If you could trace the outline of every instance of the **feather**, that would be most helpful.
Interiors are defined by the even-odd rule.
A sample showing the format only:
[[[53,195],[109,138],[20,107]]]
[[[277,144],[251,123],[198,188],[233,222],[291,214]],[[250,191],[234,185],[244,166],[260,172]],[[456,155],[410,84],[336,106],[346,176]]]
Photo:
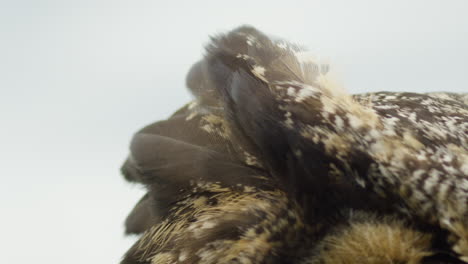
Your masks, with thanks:
[[[130,155],[121,169],[127,180],[144,184],[148,191],[127,219],[126,225],[128,233],[143,233],[140,238],[124,257],[123,263],[414,263],[459,263],[454,257],[468,261],[468,115],[467,96],[450,93],[417,94],[385,92],[351,95],[335,84],[328,74],[329,66],[313,59],[305,48],[269,37],[252,27],[244,26],[213,38],[203,59],[195,64],[188,74],[186,82],[195,99],[168,119],[148,126],[135,134],[130,147]]]

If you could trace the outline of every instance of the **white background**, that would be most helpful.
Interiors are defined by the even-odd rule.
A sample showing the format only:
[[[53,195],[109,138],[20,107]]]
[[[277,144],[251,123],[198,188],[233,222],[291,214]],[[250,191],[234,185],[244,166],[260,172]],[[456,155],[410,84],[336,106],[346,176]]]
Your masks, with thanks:
[[[440,91],[468,92],[468,1],[464,0],[320,1],[253,1],[235,0],[231,1],[87,0],[13,0],[0,2],[0,233],[0,263],[117,263],[136,238],[123,237],[123,220],[143,193],[142,188],[126,184],[118,172],[125,157],[132,133],[148,123],[164,118],[191,98],[184,86],[185,74],[193,62],[200,58],[209,35],[225,31],[242,24],[251,24],[268,33],[303,44],[329,60],[346,88],[352,92],[388,90],[421,92]]]

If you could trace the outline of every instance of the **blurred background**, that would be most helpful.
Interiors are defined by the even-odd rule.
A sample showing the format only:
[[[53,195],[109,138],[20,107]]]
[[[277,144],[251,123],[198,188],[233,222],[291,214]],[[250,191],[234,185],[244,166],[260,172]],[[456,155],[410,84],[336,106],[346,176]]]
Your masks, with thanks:
[[[184,86],[185,76],[191,64],[201,57],[209,36],[243,24],[251,24],[263,31],[304,45],[330,62],[341,83],[352,93],[383,90],[420,92],[439,91],[468,92],[468,0],[403,0],[381,1],[369,0],[245,1],[200,1],[40,0],[0,0],[0,178],[0,243],[2,263],[117,263],[136,238],[123,236],[123,220],[143,193],[142,188],[125,183],[118,170],[128,152],[128,145],[133,133],[146,124],[165,118],[191,98]]]

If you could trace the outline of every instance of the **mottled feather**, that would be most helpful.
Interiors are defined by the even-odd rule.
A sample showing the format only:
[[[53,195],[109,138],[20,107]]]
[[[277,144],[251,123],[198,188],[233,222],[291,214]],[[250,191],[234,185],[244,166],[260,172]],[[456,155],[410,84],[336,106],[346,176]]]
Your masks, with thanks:
[[[121,169],[127,180],[144,184],[148,191],[126,220],[126,232],[142,234],[140,238],[124,257],[122,263],[365,263],[457,263],[468,258],[468,116],[467,95],[448,93],[417,94],[384,92],[353,95],[347,93],[328,76],[329,66],[316,61],[305,48],[269,37],[254,28],[245,26],[213,38],[203,59],[192,67],[187,77],[187,86],[196,98],[168,119],[148,126],[135,134],[130,147],[131,154]]]

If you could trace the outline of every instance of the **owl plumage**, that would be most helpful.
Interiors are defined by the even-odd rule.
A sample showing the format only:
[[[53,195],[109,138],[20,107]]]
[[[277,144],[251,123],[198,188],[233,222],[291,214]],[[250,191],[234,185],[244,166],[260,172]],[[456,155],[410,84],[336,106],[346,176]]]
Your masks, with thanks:
[[[144,184],[148,190],[126,220],[126,232],[142,234],[140,238],[126,254],[122,263],[299,263],[303,264],[360,263],[462,263],[468,260],[468,96],[449,93],[418,94],[385,92],[349,95],[328,76],[328,66],[315,61],[304,48],[284,41],[270,38],[252,27],[244,26],[212,39],[202,60],[193,66],[187,77],[187,86],[196,98],[168,119],[148,126],[135,134],[130,147],[130,155],[121,169],[127,180]]]

